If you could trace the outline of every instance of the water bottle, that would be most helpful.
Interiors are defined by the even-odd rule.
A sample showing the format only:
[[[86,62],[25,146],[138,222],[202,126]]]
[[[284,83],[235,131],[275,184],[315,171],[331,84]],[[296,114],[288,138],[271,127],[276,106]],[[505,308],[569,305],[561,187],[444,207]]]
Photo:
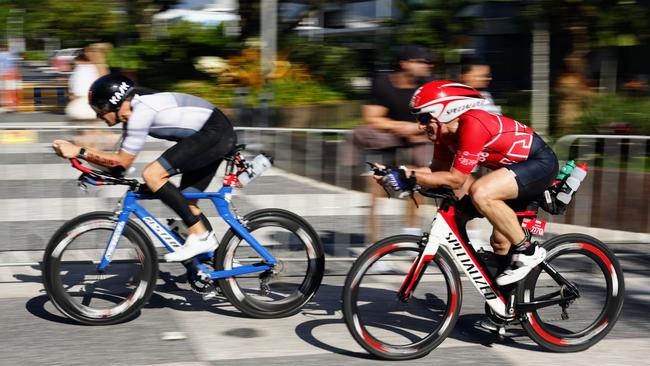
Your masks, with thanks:
[[[575,161],[574,160],[570,160],[566,162],[566,163],[560,170],[556,178],[558,180],[562,180],[566,177],[571,174],[574,169],[576,165]]]
[[[268,157],[263,154],[258,154],[249,164],[248,162],[248,167],[245,171],[238,175],[238,179],[242,188],[248,184],[259,176],[263,174],[263,172],[270,168],[272,164]]]
[[[575,193],[586,176],[588,169],[586,163],[580,163],[582,164],[577,164],[569,176],[564,183],[557,195],[557,200],[567,205],[571,200],[574,193]]]
[[[172,218],[168,218],[167,220],[167,224],[170,230],[176,234],[177,236],[183,240],[186,240],[189,235],[189,233],[187,229],[181,220],[176,220]]]

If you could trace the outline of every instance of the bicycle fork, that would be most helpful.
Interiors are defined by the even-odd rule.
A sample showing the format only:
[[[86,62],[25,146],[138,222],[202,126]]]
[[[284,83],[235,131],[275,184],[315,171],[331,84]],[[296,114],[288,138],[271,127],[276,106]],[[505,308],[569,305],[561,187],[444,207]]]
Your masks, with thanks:
[[[439,245],[435,244],[433,245],[429,245],[429,233],[424,233],[418,243],[419,247],[425,247],[421,254],[416,257],[412,265],[397,294],[398,299],[403,302],[407,302],[419,283],[429,264],[433,259],[438,249]]]

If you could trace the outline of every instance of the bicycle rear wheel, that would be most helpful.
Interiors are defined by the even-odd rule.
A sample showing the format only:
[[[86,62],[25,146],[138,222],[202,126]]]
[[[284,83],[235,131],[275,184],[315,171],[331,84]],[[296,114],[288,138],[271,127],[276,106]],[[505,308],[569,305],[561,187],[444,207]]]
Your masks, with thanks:
[[[555,237],[543,244],[548,253],[546,263],[577,288],[579,295],[578,299],[566,301],[557,305],[541,308],[526,314],[526,320],[522,322],[523,327],[534,341],[544,348],[557,352],[572,352],[585,350],[599,341],[613,328],[620,314],[624,300],[624,280],[621,268],[613,252],[603,243],[595,238],[580,234],[566,234]],[[548,299],[558,299],[570,293],[568,287],[561,284],[550,276],[549,271],[537,266],[519,286],[517,291],[518,303],[526,303]]]
[[[300,311],[301,307],[309,301],[320,286],[324,271],[325,258],[320,239],[314,229],[302,218],[288,211],[277,209],[260,209],[245,216],[246,228],[259,243],[276,258],[277,262],[273,269],[258,273],[251,273],[219,280],[219,285],[230,302],[238,309],[249,316],[257,318],[276,318],[290,316]],[[215,267],[218,271],[231,269],[236,266],[263,262],[263,258],[243,239],[231,229],[225,235],[217,250],[215,258]]]
[[[118,323],[130,319],[148,300],[155,287],[158,272],[156,251],[145,233],[133,222],[129,221],[125,227],[109,266],[103,271],[98,271],[98,267],[116,223],[111,212],[95,212],[82,215],[67,222],[54,234],[47,246],[43,260],[43,273],[45,289],[52,303],[65,315],[81,323],[91,325],[106,325]]]
[[[381,240],[364,251],[354,264],[348,274],[343,290],[343,314],[347,326],[357,343],[370,353],[380,358],[391,360],[403,360],[421,357],[429,353],[442,342],[453,329],[460,310],[462,298],[460,278],[451,258],[445,251],[439,250],[431,262],[423,269],[424,273],[408,301],[399,300],[398,293],[400,288],[416,259],[420,256],[422,249],[418,244],[420,237],[407,235],[398,235]]]

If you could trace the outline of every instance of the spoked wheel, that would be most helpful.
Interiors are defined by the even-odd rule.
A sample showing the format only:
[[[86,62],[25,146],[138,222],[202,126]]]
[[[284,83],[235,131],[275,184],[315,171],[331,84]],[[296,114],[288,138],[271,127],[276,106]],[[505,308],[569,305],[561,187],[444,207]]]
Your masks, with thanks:
[[[131,318],[146,303],[154,289],[158,272],[156,251],[145,233],[134,223],[129,221],[125,227],[109,266],[102,271],[97,270],[116,224],[112,212],[95,212],[80,216],[65,223],[52,237],[46,249],[43,260],[43,274],[45,289],[51,301],[62,313],[79,322],[90,325],[103,325],[114,324]]]
[[[221,279],[219,284],[225,295],[236,308],[249,316],[259,318],[275,318],[289,316],[298,312],[311,298],[320,286],[324,271],[324,253],[318,236],[313,228],[302,218],[288,211],[277,209],[261,209],[245,216],[246,226],[251,235],[269,251],[277,260],[277,264],[270,270]],[[244,240],[232,230],[228,230],[220,244],[215,257],[215,269],[220,270],[229,270],[241,265],[248,265],[262,262],[263,258]]]
[[[554,299],[567,299],[559,304],[541,308],[526,314],[528,318],[521,322],[524,328],[535,342],[546,349],[558,352],[570,352],[581,351],[590,347],[599,341],[612,329],[618,318],[622,308],[624,299],[624,280],[622,271],[616,258],[610,249],[600,241],[590,236],[578,234],[564,234],[545,242],[544,246],[548,252],[546,261],[551,269],[543,269],[540,265],[533,270],[518,288],[518,303],[524,303]],[[551,276],[552,270],[556,271],[571,284],[566,285]]]
[[[402,360],[421,357],[429,353],[443,341],[452,330],[459,314],[462,296],[459,274],[448,254],[441,249],[424,269],[424,273],[410,298],[406,300],[398,298],[399,290],[422,249],[418,244],[419,236],[400,235],[384,239],[372,245],[357,259],[347,276],[343,291],[343,312],[347,327],[355,339],[365,350],[378,357],[390,360]]]

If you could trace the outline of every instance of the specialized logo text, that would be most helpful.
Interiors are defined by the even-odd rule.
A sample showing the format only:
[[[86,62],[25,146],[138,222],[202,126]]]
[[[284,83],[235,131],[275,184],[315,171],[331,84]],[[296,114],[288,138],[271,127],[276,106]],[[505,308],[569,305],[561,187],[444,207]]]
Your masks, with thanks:
[[[490,286],[467,253],[460,242],[456,238],[454,234],[450,232],[445,239],[452,245],[452,251],[462,265],[465,271],[474,283],[477,288],[481,291],[487,300],[496,299],[497,297]]]

